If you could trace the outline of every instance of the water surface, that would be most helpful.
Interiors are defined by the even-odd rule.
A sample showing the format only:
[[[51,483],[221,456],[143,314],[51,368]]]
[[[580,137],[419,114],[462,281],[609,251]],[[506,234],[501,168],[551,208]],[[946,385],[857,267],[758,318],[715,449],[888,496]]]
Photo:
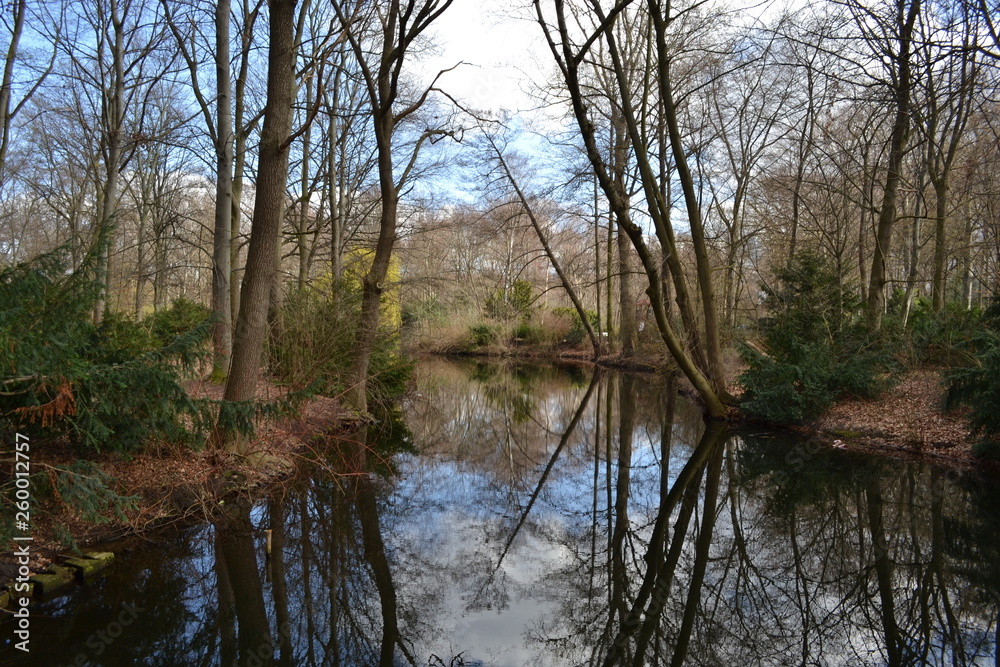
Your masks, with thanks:
[[[375,426],[326,452],[316,466],[280,493],[256,503],[231,501],[213,522],[132,545],[103,580],[33,608],[30,659],[11,649],[11,624],[1,625],[3,664],[74,665],[641,665],[996,665],[1000,607],[999,480],[991,476],[832,450],[764,431],[735,433],[703,422],[697,409],[662,378],[570,368],[431,360],[418,365],[418,389],[401,407],[399,420]]]

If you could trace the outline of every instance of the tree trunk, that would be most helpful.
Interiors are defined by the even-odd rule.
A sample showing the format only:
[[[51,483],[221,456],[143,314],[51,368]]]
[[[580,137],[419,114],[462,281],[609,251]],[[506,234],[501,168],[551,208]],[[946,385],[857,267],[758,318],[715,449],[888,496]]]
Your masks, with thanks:
[[[885,289],[887,282],[887,271],[886,264],[891,252],[892,231],[895,223],[897,194],[902,175],[902,165],[910,129],[911,89],[912,85],[910,58],[914,25],[920,10],[920,0],[912,0],[904,18],[901,0],[899,17],[898,36],[899,53],[892,56],[893,63],[897,68],[893,87],[895,115],[891,133],[886,175],[883,190],[883,199],[876,227],[875,244],[869,280],[867,314],[869,331],[878,332],[881,327],[882,316],[885,310]]]
[[[921,228],[921,203],[924,184],[924,175],[922,169],[918,176],[917,188],[912,221],[910,251],[908,261],[908,271],[901,323],[904,328],[906,327],[911,311],[914,292],[918,275]]]
[[[360,413],[367,413],[367,388],[368,370],[378,328],[380,303],[396,237],[398,194],[394,179],[391,149],[391,137],[393,129],[393,117],[390,108],[375,117],[376,134],[381,201],[379,232],[371,267],[362,280],[362,297],[354,348],[354,355],[344,399],[346,405]]]
[[[620,230],[617,235],[618,265],[621,320],[620,318],[620,334],[621,356],[628,358],[634,356],[638,344],[637,337],[638,331],[635,300],[632,290],[630,273],[631,269],[631,248],[627,236]]]
[[[26,10],[26,0],[17,0],[13,3],[13,27],[5,59],[3,75],[0,81],[0,188],[5,180],[5,166],[9,143],[12,117],[10,109],[14,67],[17,56],[20,38],[22,34]]]
[[[309,276],[310,254],[307,239],[309,223],[308,216],[310,203],[309,162],[309,154],[311,147],[311,128],[307,126],[302,137],[302,158],[300,168],[300,197],[296,233],[296,245],[298,260],[297,287],[300,291],[305,288]],[[312,78],[308,78],[306,82],[306,94],[304,102],[307,109],[313,104]]]
[[[226,516],[215,524],[215,530],[219,532],[217,557],[226,562],[217,570],[224,570],[229,579],[238,630],[237,642],[241,664],[273,665],[273,642],[264,603],[263,587],[258,568],[253,538],[249,504],[239,502],[227,510]],[[255,656],[256,662],[251,664],[251,656]]]
[[[367,473],[363,472],[357,479],[355,488],[358,518],[361,529],[364,560],[371,568],[379,600],[382,624],[382,632],[379,654],[379,667],[393,667],[396,645],[400,643],[398,624],[397,601],[396,591],[388,561],[379,518],[376,498],[372,481]],[[374,445],[373,438],[367,435],[364,439],[365,444],[358,447],[369,447]]]
[[[619,336],[620,352],[622,356],[627,358],[634,355],[637,342],[637,327],[634,300],[631,293],[629,242],[627,235],[622,231],[621,225],[617,223],[617,270],[619,282],[619,309],[620,315]],[[628,160],[629,136],[625,126],[625,121],[617,105],[613,104],[611,117],[612,171],[614,185],[621,199],[627,198],[626,191],[625,174]]]
[[[241,34],[240,69],[234,86],[234,159],[232,195],[232,209],[230,243],[230,284],[231,323],[237,322],[239,309],[241,281],[236,278],[239,271],[239,262],[242,215],[242,197],[248,137],[251,129],[245,125],[246,80],[248,75],[254,25],[258,16],[260,5],[251,10],[249,0],[243,0],[244,29]]]
[[[972,263],[972,245],[973,223],[972,219],[967,215],[964,227],[962,253],[962,301],[963,307],[967,310],[971,309],[972,305],[973,282]]]
[[[230,60],[230,0],[219,0],[216,9],[216,124],[216,192],[213,246],[212,294],[213,332],[213,359],[212,382],[222,382],[228,373],[232,346],[232,310],[230,286],[232,267],[233,169],[234,156],[231,101]]]
[[[296,0],[273,0],[270,4],[269,50],[266,106],[260,144],[260,152],[255,203],[247,261],[240,297],[240,309],[237,321],[230,372],[224,398],[229,401],[245,401],[254,397],[259,376],[262,351],[267,329],[267,317],[271,288],[275,275],[275,258],[285,205],[285,190],[288,172],[289,141],[292,117],[292,97],[289,82],[293,75],[295,48],[293,30]],[[216,432],[216,445],[232,449],[236,446],[234,438],[220,427]]]
[[[165,286],[167,257],[166,244],[162,229],[157,229],[154,241],[154,276],[153,280],[154,294],[154,312],[158,312],[163,309],[166,303],[166,284]]]
[[[537,19],[545,30],[549,48],[558,63],[567,86],[574,115],[581,132],[588,158],[621,228],[630,238],[648,278],[647,294],[656,319],[658,329],[674,360],[705,402],[708,417],[723,418],[726,409],[714,384],[693,361],[667,318],[662,298],[659,264],[655,262],[645,242],[643,230],[631,221],[628,204],[618,194],[596,142],[594,125],[590,119],[580,81],[579,65],[580,61],[570,45],[570,31],[562,5],[557,5],[559,42],[555,42],[549,23],[541,13],[541,7],[536,3]],[[650,214],[659,216],[663,214],[663,204],[656,191],[657,184],[649,182],[650,170],[646,164],[646,177],[642,179],[647,196]],[[613,58],[617,58],[610,33],[605,33]],[[620,62],[615,61],[616,74],[623,76]],[[626,118],[631,133],[633,124]]]
[[[696,261],[696,270],[703,309],[705,333],[704,338],[708,378],[716,396],[725,399],[729,398],[722,366],[720,334],[714,286],[698,196],[695,190],[693,177],[689,168],[680,130],[669,69],[670,60],[666,44],[666,17],[660,12],[659,3],[649,0],[651,12],[655,10],[654,27],[656,32],[658,73],[664,113],[676,172],[680,182],[688,216]]]
[[[144,267],[145,265],[145,257],[144,238],[148,224],[148,209],[144,202],[140,202],[138,213],[138,225],[136,233],[137,269],[133,308],[134,316],[137,321],[142,318],[143,298],[143,287],[146,276]]]
[[[381,211],[379,222],[379,234],[370,268],[362,280],[362,297],[351,366],[347,380],[348,387],[343,398],[345,405],[361,413],[367,413],[367,391],[368,371],[378,329],[380,303],[397,235],[397,212],[399,187],[404,183],[424,140],[432,133],[427,129],[416,143],[398,184],[394,176],[392,146],[393,134],[398,122],[421,107],[432,89],[428,87],[418,99],[402,110],[394,109],[398,101],[399,79],[409,45],[438,17],[451,6],[452,0],[426,1],[421,4],[410,0],[402,7],[399,0],[391,0],[381,16],[381,52],[373,55],[366,52],[355,32],[356,28],[345,14],[339,2],[332,3],[363,74],[372,116],[376,146]],[[377,71],[370,67],[377,60]]]
[[[807,79],[806,83],[807,97],[807,105],[804,122],[797,146],[797,154],[796,173],[792,196],[792,212],[791,227],[789,235],[789,248],[787,265],[791,266],[796,250],[801,211],[801,191],[805,178],[805,171],[809,150],[812,146],[815,123],[814,100],[815,85],[813,68],[811,61],[806,70]]]
[[[948,186],[946,174],[942,174],[933,181],[936,199],[935,220],[934,268],[932,286],[933,293],[932,300],[932,307],[935,312],[939,312],[944,308],[945,298],[947,251],[946,235]]]
[[[112,89],[108,91],[103,110],[107,144],[106,163],[106,180],[98,204],[98,238],[99,246],[96,272],[99,294],[94,306],[93,321],[96,326],[103,320],[109,289],[109,277],[110,249],[113,240],[118,196],[119,169],[122,153],[122,129],[124,118],[125,89],[124,84],[124,27],[117,0],[111,0],[110,5],[111,20],[114,32],[114,44],[112,50]]]

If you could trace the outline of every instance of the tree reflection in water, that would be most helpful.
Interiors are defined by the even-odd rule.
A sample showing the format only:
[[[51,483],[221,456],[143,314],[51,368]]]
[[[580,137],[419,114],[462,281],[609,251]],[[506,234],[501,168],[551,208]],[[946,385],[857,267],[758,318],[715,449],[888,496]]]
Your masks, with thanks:
[[[703,425],[670,388],[657,392],[648,379],[610,375],[599,378],[596,402],[585,411],[568,448],[559,443],[560,465],[525,462],[521,481],[512,483],[528,502],[504,499],[483,479],[504,479],[495,442],[514,442],[522,453],[540,447],[530,436],[514,432],[497,439],[493,430],[502,417],[470,406],[481,400],[474,389],[465,395],[453,385],[430,400],[436,413],[481,414],[481,428],[473,418],[424,442],[448,462],[448,483],[478,483],[463,504],[497,508],[493,516],[462,517],[486,533],[483,524],[497,526],[497,553],[509,554],[513,535],[531,534],[517,552],[540,570],[526,582],[493,575],[495,607],[525,613],[523,637],[531,655],[548,664],[638,665],[801,664],[994,664],[996,652],[997,580],[996,526],[988,504],[976,501],[973,491],[997,486],[971,473],[953,473],[922,465],[860,457],[760,435],[730,433],[718,424]],[[479,590],[475,562],[499,562],[486,548],[450,564],[452,575],[470,590]],[[535,406],[553,406],[543,379],[536,384]],[[504,520],[513,510],[533,507],[534,515],[521,514],[512,531]],[[975,547],[975,559],[961,553],[951,532]],[[551,605],[542,613],[525,603],[528,599]],[[529,478],[547,482],[545,490],[523,482]],[[440,459],[427,474],[443,475]],[[470,606],[457,613],[477,614],[482,606]],[[459,528],[468,537],[476,528]]]
[[[70,664],[82,650],[92,664],[124,664],[121,656],[149,656],[145,663],[161,665],[510,665],[996,665],[1000,582],[1000,482],[993,477],[913,463],[859,456],[765,433],[733,433],[720,424],[707,424],[673,384],[651,376],[431,361],[418,367],[419,388],[404,404],[405,424],[388,421],[328,450],[329,460],[276,496],[254,506],[234,502],[213,522],[166,549],[123,558],[101,587],[37,610],[38,663],[0,652],[3,664]],[[98,656],[86,652],[87,637],[107,624],[107,609],[138,599],[142,601],[141,631],[123,637]],[[265,531],[270,531],[271,554],[265,553]]]

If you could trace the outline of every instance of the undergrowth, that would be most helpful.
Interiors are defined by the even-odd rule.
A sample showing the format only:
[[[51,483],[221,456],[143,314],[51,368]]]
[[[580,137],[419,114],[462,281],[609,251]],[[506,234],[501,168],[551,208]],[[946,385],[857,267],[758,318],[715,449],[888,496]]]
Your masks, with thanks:
[[[862,303],[855,292],[847,286],[820,255],[803,251],[790,265],[777,271],[778,285],[766,291],[766,306],[771,316],[764,333],[762,350],[743,343],[740,353],[749,367],[739,378],[744,389],[743,410],[753,418],[775,423],[797,423],[816,417],[837,399],[846,396],[873,398],[893,384],[901,367],[893,356],[893,344],[888,338],[868,334],[863,321]]]

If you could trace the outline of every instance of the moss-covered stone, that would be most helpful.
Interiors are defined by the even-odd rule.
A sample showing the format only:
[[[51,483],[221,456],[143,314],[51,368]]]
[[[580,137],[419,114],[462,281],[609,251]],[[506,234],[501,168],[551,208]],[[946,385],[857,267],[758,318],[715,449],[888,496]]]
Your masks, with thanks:
[[[75,579],[74,569],[70,568],[57,566],[49,566],[47,573],[33,575],[30,580],[35,586],[35,591],[38,595],[47,596],[52,594],[56,591],[72,583]]]
[[[77,578],[83,582],[89,582],[112,562],[112,558],[89,558],[85,557],[79,558],[66,558],[64,564],[74,570]]]
[[[87,559],[105,561],[106,564],[110,563],[114,558],[114,553],[110,552],[84,552],[83,557]]]

